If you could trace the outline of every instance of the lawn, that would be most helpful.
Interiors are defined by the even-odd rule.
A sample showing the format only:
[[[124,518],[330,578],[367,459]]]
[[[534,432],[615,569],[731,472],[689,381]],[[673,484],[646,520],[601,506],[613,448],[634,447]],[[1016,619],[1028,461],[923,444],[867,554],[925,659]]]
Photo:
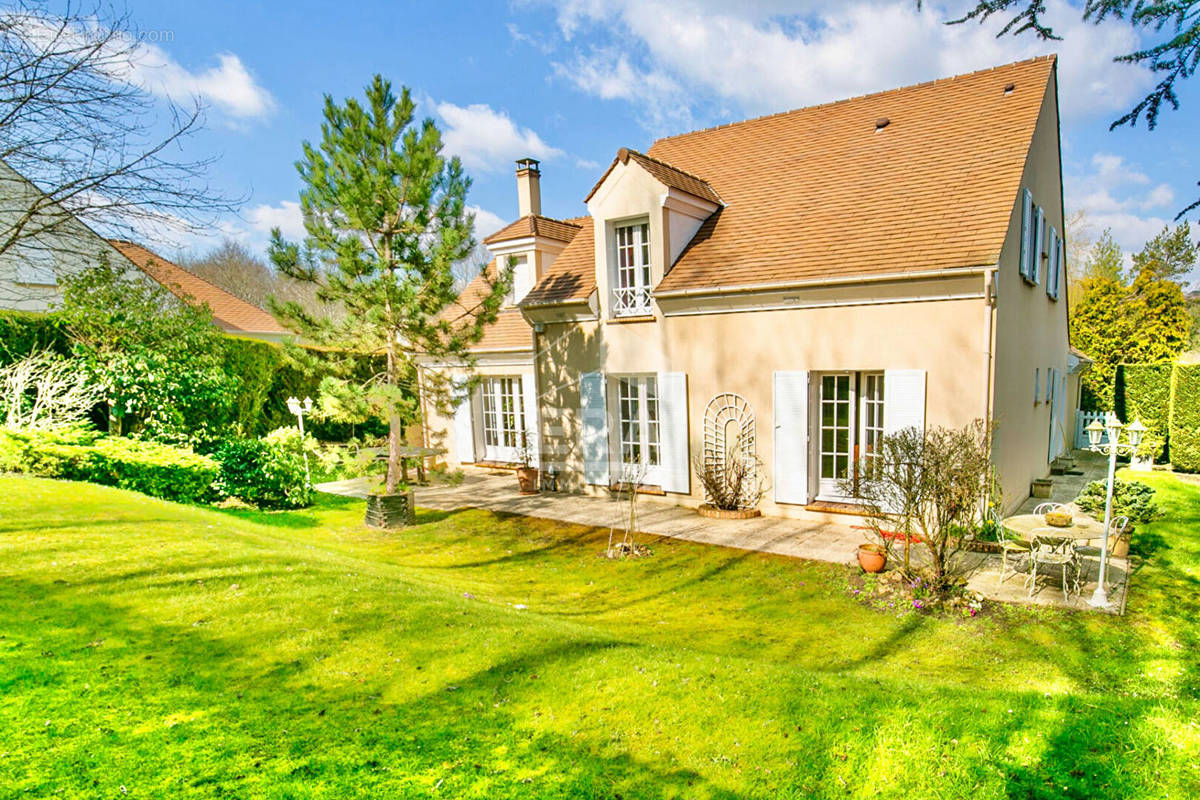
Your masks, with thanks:
[[[1169,517],[1140,531],[1134,546],[1143,558],[1124,618],[1000,606],[973,620],[867,608],[853,598],[846,568],[666,540],[653,542],[651,558],[616,563],[598,558],[606,532],[474,511],[422,512],[417,527],[387,535],[361,527],[362,503],[330,497],[305,512],[266,514],[187,507],[103,487],[0,475],[0,797],[475,798],[530,797],[863,798],[1196,797],[1200,786],[1200,485],[1152,474]]]

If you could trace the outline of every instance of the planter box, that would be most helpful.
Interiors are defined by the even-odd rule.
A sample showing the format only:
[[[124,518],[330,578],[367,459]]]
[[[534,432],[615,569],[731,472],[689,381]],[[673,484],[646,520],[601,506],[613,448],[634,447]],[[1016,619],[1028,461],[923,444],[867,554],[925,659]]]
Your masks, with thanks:
[[[368,494],[365,521],[367,526],[386,529],[398,528],[415,523],[415,500],[413,491],[388,495],[380,494]]]
[[[1053,482],[1049,479],[1035,479],[1031,485],[1031,494],[1034,498],[1047,499],[1051,497],[1051,493]]]
[[[759,517],[762,512],[758,509],[749,509],[729,510],[719,509],[708,504],[704,504],[698,507],[698,513],[703,517],[715,519],[747,519]]]

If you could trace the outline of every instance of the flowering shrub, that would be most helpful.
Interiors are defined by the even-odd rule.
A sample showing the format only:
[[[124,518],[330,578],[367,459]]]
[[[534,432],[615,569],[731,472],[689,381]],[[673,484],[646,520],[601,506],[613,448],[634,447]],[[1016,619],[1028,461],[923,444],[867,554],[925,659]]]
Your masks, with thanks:
[[[306,472],[301,440],[297,431],[294,437],[276,431],[261,439],[235,439],[226,441],[216,451],[216,458],[220,465],[220,473],[214,486],[221,495],[235,498],[258,507],[271,509],[304,507],[311,503],[311,492]]]

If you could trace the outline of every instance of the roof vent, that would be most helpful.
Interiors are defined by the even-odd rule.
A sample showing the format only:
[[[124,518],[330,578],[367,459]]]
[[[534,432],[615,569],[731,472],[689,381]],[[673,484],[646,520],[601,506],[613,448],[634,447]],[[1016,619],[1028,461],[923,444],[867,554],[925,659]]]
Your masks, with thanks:
[[[1005,96],[1010,95],[1014,92],[1015,88],[1015,84],[1010,82],[1005,85],[1004,90]]]
[[[875,120],[875,131],[878,132],[890,124],[889,118],[885,117],[880,117]]]

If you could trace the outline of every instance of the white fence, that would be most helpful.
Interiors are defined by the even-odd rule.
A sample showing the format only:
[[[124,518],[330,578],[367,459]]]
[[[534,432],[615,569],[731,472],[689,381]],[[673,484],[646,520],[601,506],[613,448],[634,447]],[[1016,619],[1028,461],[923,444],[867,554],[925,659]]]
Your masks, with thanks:
[[[1074,441],[1074,449],[1087,449],[1090,445],[1086,429],[1093,421],[1098,421],[1103,425],[1106,420],[1106,412],[1079,411],[1076,412]],[[1108,440],[1107,429],[1102,435],[1101,444],[1107,444]]]

